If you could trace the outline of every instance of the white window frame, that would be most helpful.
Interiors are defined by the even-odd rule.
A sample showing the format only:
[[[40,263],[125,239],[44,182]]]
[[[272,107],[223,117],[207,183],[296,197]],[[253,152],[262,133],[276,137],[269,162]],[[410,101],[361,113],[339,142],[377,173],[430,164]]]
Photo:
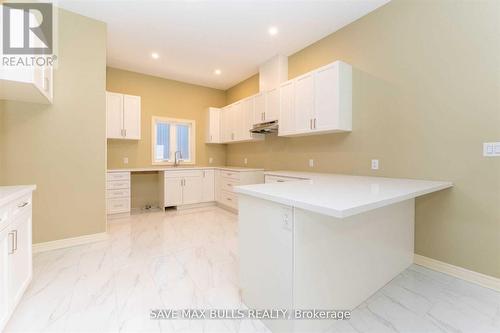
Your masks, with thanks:
[[[186,124],[190,126],[189,135],[189,142],[190,160],[180,160],[180,164],[195,164],[196,151],[195,150],[195,142],[196,124],[195,120],[183,119],[172,118],[153,116],[152,119],[152,139],[151,144],[152,148],[151,152],[152,162],[153,165],[173,165],[175,159],[174,155],[177,149],[176,146],[176,126],[170,128],[170,150],[169,148],[170,154],[169,159],[160,161],[156,160],[155,155],[156,151],[157,133],[156,126],[157,122],[168,123],[171,125],[182,124]]]

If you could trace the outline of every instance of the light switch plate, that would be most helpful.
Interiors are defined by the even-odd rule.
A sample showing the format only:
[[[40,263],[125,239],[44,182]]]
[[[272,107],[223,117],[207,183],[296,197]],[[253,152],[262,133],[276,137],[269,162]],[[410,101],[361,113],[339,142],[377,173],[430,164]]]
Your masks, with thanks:
[[[213,162],[213,158],[211,157],[209,157],[209,164],[212,164]]]
[[[486,143],[483,143],[483,156],[488,157],[500,157],[500,142],[490,142]]]
[[[371,160],[371,169],[374,170],[378,170],[379,168],[379,161],[378,159],[375,159]]]
[[[314,167],[314,159],[309,159],[309,167],[312,167],[310,168]]]
[[[244,164],[247,165],[248,164],[248,160],[245,156],[244,160]]]
[[[123,163],[126,164],[130,163],[129,162],[129,161],[128,157],[124,157],[123,159]]]

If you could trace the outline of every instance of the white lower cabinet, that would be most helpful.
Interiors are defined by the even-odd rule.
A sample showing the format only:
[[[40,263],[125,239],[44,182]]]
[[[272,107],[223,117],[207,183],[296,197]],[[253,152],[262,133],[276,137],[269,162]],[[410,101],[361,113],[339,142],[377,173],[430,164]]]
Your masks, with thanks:
[[[167,207],[181,205],[183,202],[182,198],[183,196],[183,178],[165,178],[164,185],[165,183],[164,190],[164,207]]]
[[[204,170],[203,172],[202,193],[202,201],[205,202],[210,202],[215,201],[215,170]]]
[[[30,193],[14,200],[0,207],[0,331],[2,331],[29,284],[32,278],[32,198]]]
[[[170,170],[168,171],[164,171],[160,180],[160,203],[164,206],[161,208],[201,203],[214,201],[214,170]]]
[[[131,172],[108,172],[106,178],[106,207],[108,215],[123,213],[129,213],[131,209],[131,196],[130,192],[131,186]]]
[[[3,230],[5,231],[0,231],[0,332],[5,325],[9,313],[8,290],[8,270],[4,268],[8,267],[9,238],[9,234],[8,230]]]
[[[11,226],[9,233],[11,240],[8,261],[9,272],[8,281],[8,287],[10,306],[13,307],[20,301],[21,297],[30,281],[32,276],[32,250],[31,215],[31,210],[27,210],[17,217],[16,217]]]
[[[186,177],[183,179],[182,198],[182,204],[194,204],[202,202],[203,181],[203,177],[199,175],[191,177]]]
[[[222,169],[217,172],[215,181],[217,190],[215,195],[217,203],[232,210],[238,210],[238,195],[234,191],[235,186],[255,184],[264,183],[264,178],[263,171],[230,169]]]

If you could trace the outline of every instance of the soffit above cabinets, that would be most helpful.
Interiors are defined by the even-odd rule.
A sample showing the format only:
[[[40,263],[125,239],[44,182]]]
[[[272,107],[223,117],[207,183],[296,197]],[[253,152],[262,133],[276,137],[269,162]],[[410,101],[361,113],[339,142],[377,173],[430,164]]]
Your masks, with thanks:
[[[96,1],[60,0],[57,5],[72,11],[107,23],[108,33],[107,58],[108,66],[215,88],[226,89],[259,71],[259,65],[277,54],[288,56],[356,20],[388,2],[388,0],[326,1],[228,1]],[[275,26],[279,32],[272,37],[268,32],[269,26]],[[158,53],[158,59],[152,59],[152,53]],[[221,75],[214,74],[215,69],[220,69]]]

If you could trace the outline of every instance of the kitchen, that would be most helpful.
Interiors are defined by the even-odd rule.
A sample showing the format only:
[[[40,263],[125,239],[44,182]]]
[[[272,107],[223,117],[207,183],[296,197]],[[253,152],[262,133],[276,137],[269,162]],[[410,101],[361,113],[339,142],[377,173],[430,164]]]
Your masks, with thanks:
[[[376,0],[355,2],[144,2],[59,2],[53,7],[56,65],[40,68],[1,67],[0,86],[0,263],[0,331],[33,331],[330,332],[424,332],[433,331],[494,332],[499,330],[500,266],[498,199],[500,195],[498,144],[498,59],[498,4],[492,0],[481,3],[440,1],[434,3]],[[277,309],[349,311],[350,316],[341,320],[269,320],[265,318],[151,319],[154,310],[243,310]]]

